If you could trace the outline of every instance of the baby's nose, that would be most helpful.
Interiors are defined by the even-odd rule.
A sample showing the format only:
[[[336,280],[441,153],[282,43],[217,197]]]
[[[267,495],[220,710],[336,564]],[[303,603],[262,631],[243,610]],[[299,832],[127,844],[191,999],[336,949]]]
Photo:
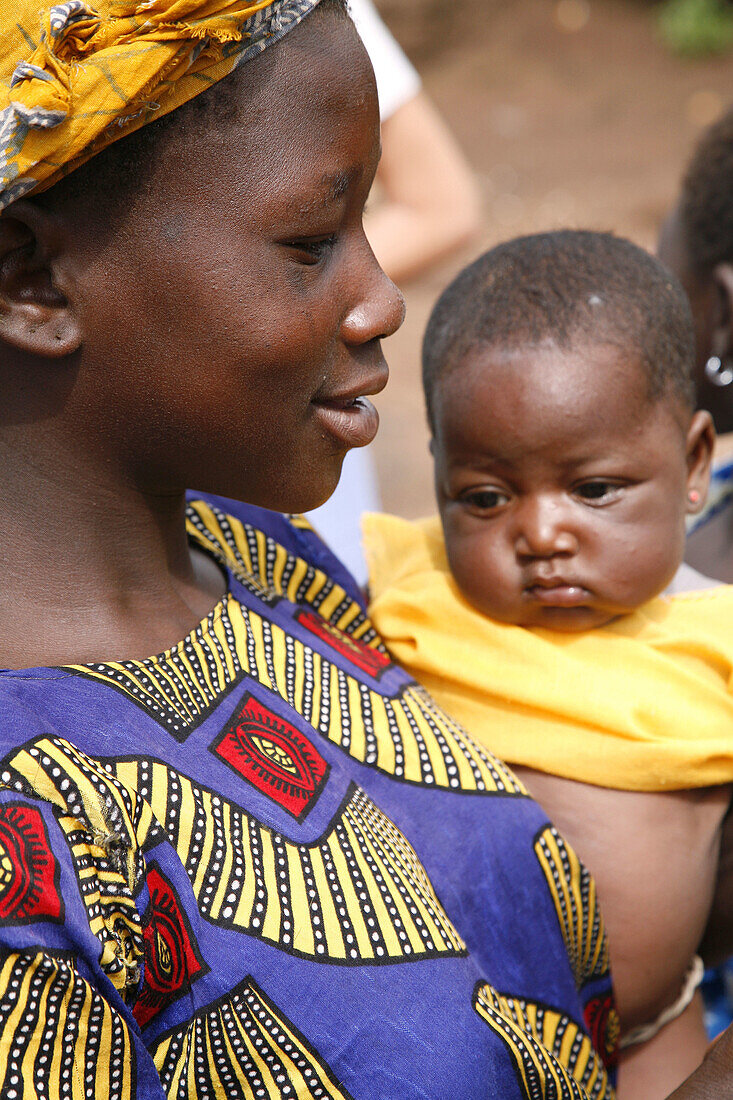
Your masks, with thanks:
[[[565,510],[560,503],[550,498],[529,501],[521,508],[517,519],[516,552],[519,557],[534,558],[550,558],[556,556],[570,556],[577,552],[578,545],[576,537],[571,527]]]

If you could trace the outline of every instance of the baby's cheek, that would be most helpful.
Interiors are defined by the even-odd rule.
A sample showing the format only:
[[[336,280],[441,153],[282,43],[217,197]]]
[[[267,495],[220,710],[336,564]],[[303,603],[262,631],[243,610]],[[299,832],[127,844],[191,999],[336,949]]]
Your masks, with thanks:
[[[510,597],[506,563],[502,561],[499,549],[496,545],[487,545],[485,539],[470,538],[457,540],[449,552],[449,561],[452,573],[464,597],[474,606],[488,614],[502,607]]]

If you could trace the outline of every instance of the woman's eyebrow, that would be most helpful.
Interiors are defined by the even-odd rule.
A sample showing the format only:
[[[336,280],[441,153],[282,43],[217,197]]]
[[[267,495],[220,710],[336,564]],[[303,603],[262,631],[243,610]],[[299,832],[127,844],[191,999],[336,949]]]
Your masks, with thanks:
[[[298,203],[298,211],[304,214],[312,212],[338,203],[349,189],[353,181],[362,169],[355,167],[346,171],[329,174],[323,176],[309,188],[304,188],[303,198]]]
[[[323,182],[329,190],[325,201],[338,201],[346,192],[357,173],[357,169],[353,168],[346,172],[336,173],[332,175],[324,177]]]

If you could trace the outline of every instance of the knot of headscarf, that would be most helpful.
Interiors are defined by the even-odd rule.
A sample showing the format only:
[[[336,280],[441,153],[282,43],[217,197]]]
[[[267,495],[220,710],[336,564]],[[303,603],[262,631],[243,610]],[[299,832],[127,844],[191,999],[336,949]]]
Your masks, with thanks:
[[[93,7],[84,0],[69,0],[40,11],[36,0],[9,0],[0,17],[0,211],[22,195],[45,189],[112,142],[186,102],[275,41],[315,7],[319,0],[101,0]]]

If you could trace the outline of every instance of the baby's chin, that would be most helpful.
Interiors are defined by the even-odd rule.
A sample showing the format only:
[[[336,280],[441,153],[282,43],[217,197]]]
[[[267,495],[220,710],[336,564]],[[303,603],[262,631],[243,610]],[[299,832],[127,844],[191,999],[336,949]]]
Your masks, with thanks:
[[[590,606],[580,606],[571,608],[541,607],[539,612],[516,624],[529,628],[547,629],[563,633],[579,633],[605,626],[619,618],[619,614]]]
[[[578,633],[605,626],[621,616],[624,612],[595,606],[591,603],[572,606],[557,606],[533,602],[515,607],[498,607],[483,603],[479,603],[464,593],[466,599],[480,612],[495,621],[528,629],[546,629],[564,633]]]

